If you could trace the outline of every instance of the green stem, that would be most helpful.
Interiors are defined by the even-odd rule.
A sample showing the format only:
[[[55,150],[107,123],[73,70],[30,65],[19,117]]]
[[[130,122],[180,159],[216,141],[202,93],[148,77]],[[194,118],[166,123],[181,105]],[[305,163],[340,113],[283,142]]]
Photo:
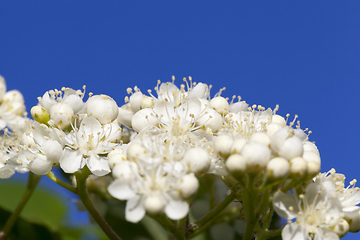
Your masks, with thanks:
[[[250,240],[252,239],[254,230],[256,225],[258,221],[255,215],[255,199],[257,194],[256,193],[254,187],[254,178],[249,176],[249,179],[248,184],[244,192],[244,194],[243,199],[244,197],[243,205],[245,209],[246,223],[246,227],[245,232],[243,238],[243,240]]]
[[[0,240],[6,240],[11,230],[15,224],[17,219],[19,216],[21,212],[30,198],[39,181],[42,176],[43,175],[36,175],[30,172],[29,175],[27,187],[25,192],[21,200],[16,208],[10,217],[5,224],[4,228],[3,229],[0,233]]]
[[[266,216],[264,217],[263,224],[263,229],[264,231],[268,231],[268,227],[269,228],[273,213],[273,211],[274,211],[272,207],[270,207],[267,212]]]
[[[46,176],[54,182],[61,186],[62,187],[74,193],[75,194],[77,193],[77,189],[74,187],[64,182],[58,178],[57,177],[52,171],[46,174]]]
[[[195,223],[191,224],[190,228],[187,229],[185,233],[186,237],[188,238],[195,232],[199,229],[201,228],[210,221],[214,220],[217,215],[224,209],[234,200],[235,196],[234,194],[230,194],[219,204],[206,215],[198,221]]]
[[[121,240],[121,239],[111,228],[106,222],[104,219],[98,212],[95,208],[88,196],[86,189],[86,181],[87,177],[91,174],[87,167],[84,167],[80,173],[80,171],[75,173],[77,184],[77,193],[79,196],[82,202],[90,214],[110,240]]]
[[[184,235],[184,231],[183,230],[178,228],[178,227],[174,225],[175,224],[164,215],[160,216],[150,216],[152,217],[156,220],[162,225],[169,231],[173,234],[176,239],[177,240],[184,240],[186,239]]]
[[[281,228],[276,230],[270,231],[268,231],[268,230],[264,232],[258,236],[257,235],[256,240],[265,240],[273,238],[277,236],[281,235],[281,233],[283,229],[284,228]]]

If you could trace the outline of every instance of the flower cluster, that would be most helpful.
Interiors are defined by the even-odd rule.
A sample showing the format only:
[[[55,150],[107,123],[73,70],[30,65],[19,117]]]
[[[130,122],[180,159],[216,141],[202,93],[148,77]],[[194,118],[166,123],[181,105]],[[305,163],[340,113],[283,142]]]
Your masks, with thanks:
[[[283,239],[336,239],[348,233],[360,230],[360,193],[353,180],[350,187],[344,188],[344,176],[333,171],[319,175],[321,161],[319,152],[315,144],[309,140],[310,130],[301,128],[296,116],[292,121],[277,114],[278,105],[273,110],[259,105],[250,105],[235,96],[230,100],[222,96],[223,88],[213,97],[209,96],[211,87],[203,83],[195,83],[189,76],[179,88],[172,82],[158,83],[154,91],[148,90],[145,94],[137,87],[127,89],[129,96],[125,98],[125,105],[119,106],[110,96],[90,94],[86,101],[85,86],[82,91],[66,88],[51,90],[38,99],[38,105],[30,109],[33,120],[27,119],[22,96],[18,91],[7,91],[4,80],[0,77],[0,128],[3,132],[1,140],[0,178],[8,178],[16,172],[30,171],[38,175],[50,174],[53,167],[58,167],[66,173],[75,174],[86,170],[95,176],[93,182],[106,175],[112,179],[106,189],[113,198],[126,201],[125,217],[127,221],[137,223],[147,214],[151,216],[165,215],[172,220],[180,220],[188,215],[192,197],[196,195],[200,185],[199,180],[206,174],[220,175],[236,197],[245,207],[254,208],[245,201],[252,201],[262,207],[274,208],[280,216],[289,220],[282,233]],[[262,213],[251,215],[255,209],[246,210],[246,217],[253,217],[258,224],[270,216]],[[249,233],[245,233],[245,239],[253,234],[250,228]],[[265,191],[268,195],[267,200],[261,199]],[[274,204],[269,203],[271,196]]]
[[[351,181],[349,186],[345,188],[344,185],[345,176],[342,174],[337,174],[333,168],[327,173],[320,174],[309,183],[299,195],[295,192],[288,193],[278,192],[274,195],[273,202],[274,208],[279,215],[284,218],[289,220],[283,231],[282,236],[283,239],[322,239],[327,240],[338,239],[349,232],[356,232],[360,230],[360,207],[356,205],[360,204],[360,189],[355,186],[356,180]],[[290,220],[296,218],[295,223]]]

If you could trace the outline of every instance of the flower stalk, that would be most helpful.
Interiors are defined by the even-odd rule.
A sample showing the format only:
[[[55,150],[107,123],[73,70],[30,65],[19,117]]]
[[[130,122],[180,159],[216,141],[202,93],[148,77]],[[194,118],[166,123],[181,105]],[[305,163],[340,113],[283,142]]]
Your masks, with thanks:
[[[7,220],[3,229],[0,233],[0,240],[5,240],[7,239],[21,212],[27,203],[35,189],[38,183],[42,176],[40,175],[36,175],[30,172],[29,174],[27,187],[25,192],[21,200],[12,214],[8,220]]]
[[[77,194],[79,195],[80,199],[90,214],[110,240],[121,240],[121,238],[115,233],[96,209],[92,203],[88,195],[86,188],[86,180],[87,178],[90,174],[90,172],[86,166],[82,171],[76,172],[75,175],[77,183]]]

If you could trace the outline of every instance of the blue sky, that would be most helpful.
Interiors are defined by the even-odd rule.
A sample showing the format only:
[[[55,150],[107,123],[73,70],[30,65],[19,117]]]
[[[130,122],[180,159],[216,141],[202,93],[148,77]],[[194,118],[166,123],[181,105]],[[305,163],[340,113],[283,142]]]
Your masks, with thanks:
[[[322,171],[327,171],[333,167],[339,172],[345,173],[349,181],[360,176],[360,158],[359,154],[360,140],[359,114],[360,66],[360,1],[341,1],[283,1],[279,0],[257,1],[39,1],[16,1],[2,0],[0,4],[0,74],[5,77],[9,89],[17,89],[23,92],[28,110],[38,102],[36,98],[48,90],[65,86],[79,89],[86,83],[88,92],[107,94],[112,97],[121,105],[126,94],[126,88],[137,85],[143,92],[154,87],[157,80],[169,81],[174,74],[179,85],[183,77],[192,76],[193,80],[213,85],[212,95],[225,86],[224,96],[241,95],[249,104],[258,104],[272,108],[279,103],[281,115],[291,114],[290,120],[298,113],[302,128],[308,128],[313,131],[309,139],[315,141],[322,157]],[[356,239],[357,234],[350,234],[344,239]]]

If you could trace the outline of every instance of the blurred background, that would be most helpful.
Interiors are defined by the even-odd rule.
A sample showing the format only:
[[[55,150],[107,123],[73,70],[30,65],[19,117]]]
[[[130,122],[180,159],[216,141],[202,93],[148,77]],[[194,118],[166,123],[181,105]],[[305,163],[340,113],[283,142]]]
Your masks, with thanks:
[[[290,120],[298,113],[302,128],[308,128],[313,132],[309,139],[316,142],[321,154],[323,172],[333,168],[347,176],[347,182],[360,177],[360,129],[359,125],[360,55],[360,2],[356,0],[340,1],[327,0],[277,1],[139,1],[19,1],[1,0],[0,5],[0,74],[6,79],[8,90],[17,89],[23,93],[28,112],[37,102],[37,97],[42,96],[45,91],[65,86],[77,89],[87,86],[87,91],[96,94],[107,94],[116,100],[119,106],[123,104],[127,87],[138,86],[143,92],[154,88],[158,79],[164,82],[170,81],[174,74],[178,85],[182,83],[182,78],[191,76],[195,82],[202,82],[213,85],[212,96],[222,87],[227,87],[222,96],[240,95],[246,102],[273,108],[279,103],[279,115],[291,114]],[[54,198],[53,202],[64,209],[60,211],[59,220],[84,229],[93,228],[86,225],[89,221],[86,214],[77,212],[75,204],[77,198],[43,178],[40,184],[45,193],[40,199]],[[0,206],[7,208],[17,204],[16,196],[9,201],[8,192],[16,192],[11,184],[25,181],[27,176],[18,174],[10,179],[0,181]],[[344,239],[358,239],[360,235],[349,233]],[[90,234],[84,239],[98,239]]]

